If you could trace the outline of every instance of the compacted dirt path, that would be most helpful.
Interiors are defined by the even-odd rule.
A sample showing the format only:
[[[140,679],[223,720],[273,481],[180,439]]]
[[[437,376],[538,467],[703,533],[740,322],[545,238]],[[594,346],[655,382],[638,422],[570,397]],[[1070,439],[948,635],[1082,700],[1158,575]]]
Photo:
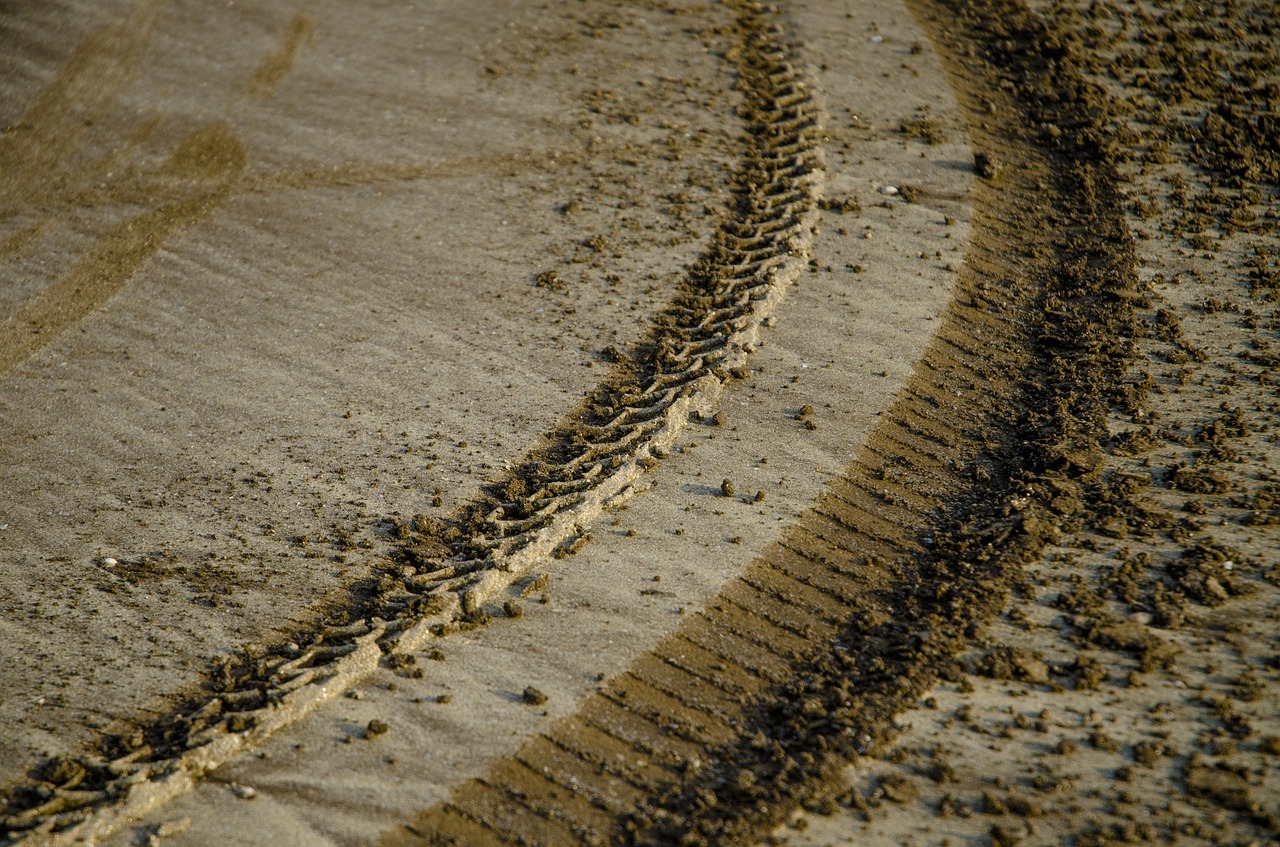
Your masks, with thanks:
[[[310,577],[318,600],[215,579],[190,599],[217,622],[221,594],[243,604],[298,603],[291,623],[267,616],[165,644],[153,676],[98,701],[107,721],[71,724],[65,707],[44,728],[42,760],[26,702],[11,708],[12,767],[5,822],[19,842],[745,844],[1261,842],[1278,829],[1274,346],[1277,261],[1275,8],[1251,3],[1248,15],[1193,16],[1184,5],[915,0],[835,13],[823,3],[512,10],[507,26],[522,35],[472,69],[497,98],[543,79],[586,77],[546,140],[576,140],[553,214],[599,224],[569,252],[526,234],[517,255],[493,246],[489,271],[535,257],[523,294],[559,304],[563,335],[608,326],[612,343],[594,342],[588,379],[564,380],[584,399],[549,416],[530,415],[512,443],[485,453],[482,481],[463,490],[449,479],[467,446],[432,451],[430,497],[422,474],[394,477],[403,493],[371,524],[365,511],[333,525],[331,582]],[[388,174],[325,180],[317,173],[252,173],[231,123],[201,125],[135,179],[153,193],[101,198],[122,217],[41,286],[35,258],[49,227],[93,228],[71,213],[92,190],[48,179],[47,200],[19,205],[6,218],[13,265],[31,290],[15,299],[0,365],[21,380],[50,379],[70,331],[123,299],[163,247],[231,210],[242,185],[417,184],[456,176],[463,165],[378,165]],[[132,26],[96,29],[6,136],[2,151],[29,182],[75,157],[37,138],[101,105],[88,83],[122,87],[166,10],[141,3]],[[24,540],[15,553],[71,573],[86,560],[131,586],[167,579],[171,595],[153,599],[122,589],[144,621],[172,601],[174,580],[210,579],[181,550],[134,556]],[[325,18],[295,15],[234,96],[255,103],[283,93],[291,69],[319,42]],[[35,604],[5,621],[44,661],[68,653],[67,638],[34,623],[56,592],[23,585]],[[654,44],[683,65],[621,85]],[[14,476],[17,487],[65,484],[67,458]],[[519,172],[477,186],[539,209],[537,190],[521,195]],[[35,693],[41,665],[15,662],[11,690]],[[442,381],[483,396],[483,367]],[[535,357],[513,367],[557,375],[565,366]],[[34,533],[34,506],[14,510],[13,528]],[[537,399],[505,394],[505,409],[537,409]],[[313,490],[316,515],[342,487]],[[589,208],[601,191],[622,194],[607,210]],[[296,573],[310,574],[320,555],[298,555]],[[651,264],[660,244],[681,270]],[[858,64],[839,57],[863,49],[880,61]],[[393,459],[363,455],[373,477]],[[269,513],[270,497],[252,502],[253,521]],[[387,407],[375,419],[390,429],[401,418]]]

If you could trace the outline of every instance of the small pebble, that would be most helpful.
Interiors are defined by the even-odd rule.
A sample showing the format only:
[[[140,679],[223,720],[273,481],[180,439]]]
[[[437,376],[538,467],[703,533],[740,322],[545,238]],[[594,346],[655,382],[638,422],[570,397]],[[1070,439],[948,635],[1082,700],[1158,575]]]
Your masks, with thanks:
[[[229,786],[229,789],[233,795],[242,800],[251,800],[256,798],[257,794],[257,790],[249,786],[234,783]]]
[[[107,557],[102,560],[103,566],[108,568],[118,566],[118,560],[113,557]]]
[[[527,704],[532,705],[541,705],[548,700],[548,696],[535,687],[529,686],[524,689],[522,696],[523,701]]]
[[[974,154],[975,168],[977,175],[985,179],[993,179],[998,175],[999,169],[999,165],[995,158],[985,152],[980,151]]]
[[[899,194],[899,188],[893,185],[885,185],[880,190],[880,194],[887,196],[895,196]]]

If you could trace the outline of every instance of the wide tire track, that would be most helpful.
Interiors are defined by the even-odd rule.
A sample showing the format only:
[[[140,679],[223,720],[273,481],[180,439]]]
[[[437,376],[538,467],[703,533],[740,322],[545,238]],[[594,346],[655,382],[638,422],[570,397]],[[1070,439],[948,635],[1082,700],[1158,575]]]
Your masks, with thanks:
[[[1087,479],[1106,433],[1101,416],[1126,362],[1135,262],[1115,190],[1116,174],[1105,139],[1103,97],[1085,84],[1049,30],[1018,2],[920,2],[911,3],[945,57],[975,145],[1000,171],[976,187],[974,235],[944,324],[916,367],[913,378],[849,468],[745,574],[567,719],[405,826],[387,832],[383,844],[726,844],[759,837],[847,762],[893,735],[892,718],[922,693],[964,641],[965,631],[998,611],[1022,564],[1033,556],[1062,515],[1048,504]]]

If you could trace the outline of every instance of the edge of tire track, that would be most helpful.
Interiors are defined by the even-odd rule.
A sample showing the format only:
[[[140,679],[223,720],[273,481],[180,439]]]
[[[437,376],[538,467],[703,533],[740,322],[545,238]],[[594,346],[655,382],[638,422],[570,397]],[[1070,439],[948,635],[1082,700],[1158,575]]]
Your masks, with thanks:
[[[449,523],[418,522],[353,622],[327,626],[269,652],[218,666],[209,687],[221,690],[92,754],[46,761],[38,780],[15,791],[0,823],[9,831],[5,844],[90,844],[190,790],[209,771],[264,742],[268,737],[350,688],[382,664],[413,653],[431,639],[487,620],[484,607],[548,559],[571,553],[591,538],[585,528],[605,507],[632,494],[641,475],[663,458],[691,415],[710,415],[727,380],[750,376],[745,364],[763,323],[805,267],[821,192],[822,156],[816,142],[822,113],[803,71],[792,64],[768,9],[751,0],[733,0],[741,41],[732,52],[743,98],[744,146],[727,211],[703,257],[680,282],[673,303],[656,318],[650,334],[513,475],[493,485]]]

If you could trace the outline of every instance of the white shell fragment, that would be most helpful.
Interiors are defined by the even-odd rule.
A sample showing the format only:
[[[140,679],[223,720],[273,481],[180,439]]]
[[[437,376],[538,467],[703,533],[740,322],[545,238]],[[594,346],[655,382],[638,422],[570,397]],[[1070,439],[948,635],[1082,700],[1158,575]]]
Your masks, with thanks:
[[[899,194],[899,188],[893,185],[885,185],[880,190],[880,194],[887,196],[895,196]]]

